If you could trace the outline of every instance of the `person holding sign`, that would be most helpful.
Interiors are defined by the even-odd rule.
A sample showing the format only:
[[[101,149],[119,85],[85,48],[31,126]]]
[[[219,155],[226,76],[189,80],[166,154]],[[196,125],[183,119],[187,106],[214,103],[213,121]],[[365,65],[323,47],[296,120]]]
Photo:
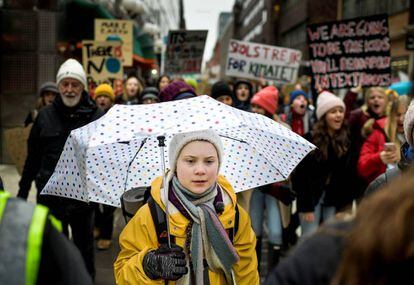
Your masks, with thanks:
[[[365,124],[369,119],[377,120],[385,117],[386,113],[386,107],[388,104],[388,97],[385,91],[382,87],[371,87],[366,91],[365,96],[365,103],[359,108],[351,111],[348,121],[350,129],[350,135],[352,142],[355,146],[356,153],[360,153],[363,144],[367,136],[367,134],[363,135],[362,131]],[[362,196],[365,190],[368,185],[364,179],[359,176],[355,177],[357,181],[356,187],[353,191],[354,198],[358,201]],[[356,162],[355,168],[358,167]]]

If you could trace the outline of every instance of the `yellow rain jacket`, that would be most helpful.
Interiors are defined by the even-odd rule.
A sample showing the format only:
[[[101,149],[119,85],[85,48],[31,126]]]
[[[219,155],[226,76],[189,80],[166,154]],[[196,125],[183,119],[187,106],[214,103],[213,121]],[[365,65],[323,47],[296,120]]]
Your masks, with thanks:
[[[144,204],[138,211],[121,233],[119,241],[121,250],[114,264],[115,276],[117,284],[165,284],[165,280],[152,280],[146,276],[142,265],[144,257],[149,251],[157,249],[159,246],[155,228],[148,204]],[[257,269],[257,259],[255,250],[256,238],[251,226],[250,218],[245,210],[239,206],[239,226],[234,238],[234,246],[241,260],[233,266],[236,284],[241,285],[259,285],[259,275]],[[224,212],[218,217],[225,229],[233,228],[235,220],[236,195],[232,187],[229,183],[223,176],[219,175],[218,182],[223,190],[223,201],[225,205]],[[184,248],[186,236],[186,231],[189,221],[170,202],[169,209],[170,232],[175,238],[175,243]],[[156,203],[165,211],[165,205],[164,205],[161,192],[162,178],[160,177],[152,182],[151,194]],[[209,271],[210,284],[220,285],[227,284],[223,274]],[[176,284],[173,280],[167,284]]]

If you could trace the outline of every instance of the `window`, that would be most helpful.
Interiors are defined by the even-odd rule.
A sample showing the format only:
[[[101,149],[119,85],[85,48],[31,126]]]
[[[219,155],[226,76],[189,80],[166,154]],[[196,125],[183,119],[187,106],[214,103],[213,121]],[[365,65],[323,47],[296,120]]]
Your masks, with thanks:
[[[343,5],[343,18],[346,19],[366,16],[385,13],[392,15],[403,11],[409,8],[409,0],[344,0]]]

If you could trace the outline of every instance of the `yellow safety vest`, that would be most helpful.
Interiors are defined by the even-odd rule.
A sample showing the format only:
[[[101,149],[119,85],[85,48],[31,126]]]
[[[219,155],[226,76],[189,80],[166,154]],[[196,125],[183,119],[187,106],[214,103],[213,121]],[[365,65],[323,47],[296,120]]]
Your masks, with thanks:
[[[58,231],[62,231],[61,222],[49,214],[48,208],[42,205],[34,205],[17,198],[11,198],[9,192],[0,192],[0,250],[1,254],[0,267],[0,284],[15,284],[36,285],[41,258],[43,236],[47,218]]]

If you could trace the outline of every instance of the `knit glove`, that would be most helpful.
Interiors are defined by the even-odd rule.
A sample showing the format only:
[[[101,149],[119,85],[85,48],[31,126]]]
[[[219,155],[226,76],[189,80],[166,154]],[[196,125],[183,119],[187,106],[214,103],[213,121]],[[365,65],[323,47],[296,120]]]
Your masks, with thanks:
[[[145,256],[143,260],[143,268],[145,273],[150,279],[154,280],[158,279],[171,280],[176,280],[180,279],[183,275],[187,274],[188,270],[186,266],[185,253],[183,252],[183,248],[175,244],[171,244],[171,249],[166,245],[162,244],[157,250],[149,251]]]

